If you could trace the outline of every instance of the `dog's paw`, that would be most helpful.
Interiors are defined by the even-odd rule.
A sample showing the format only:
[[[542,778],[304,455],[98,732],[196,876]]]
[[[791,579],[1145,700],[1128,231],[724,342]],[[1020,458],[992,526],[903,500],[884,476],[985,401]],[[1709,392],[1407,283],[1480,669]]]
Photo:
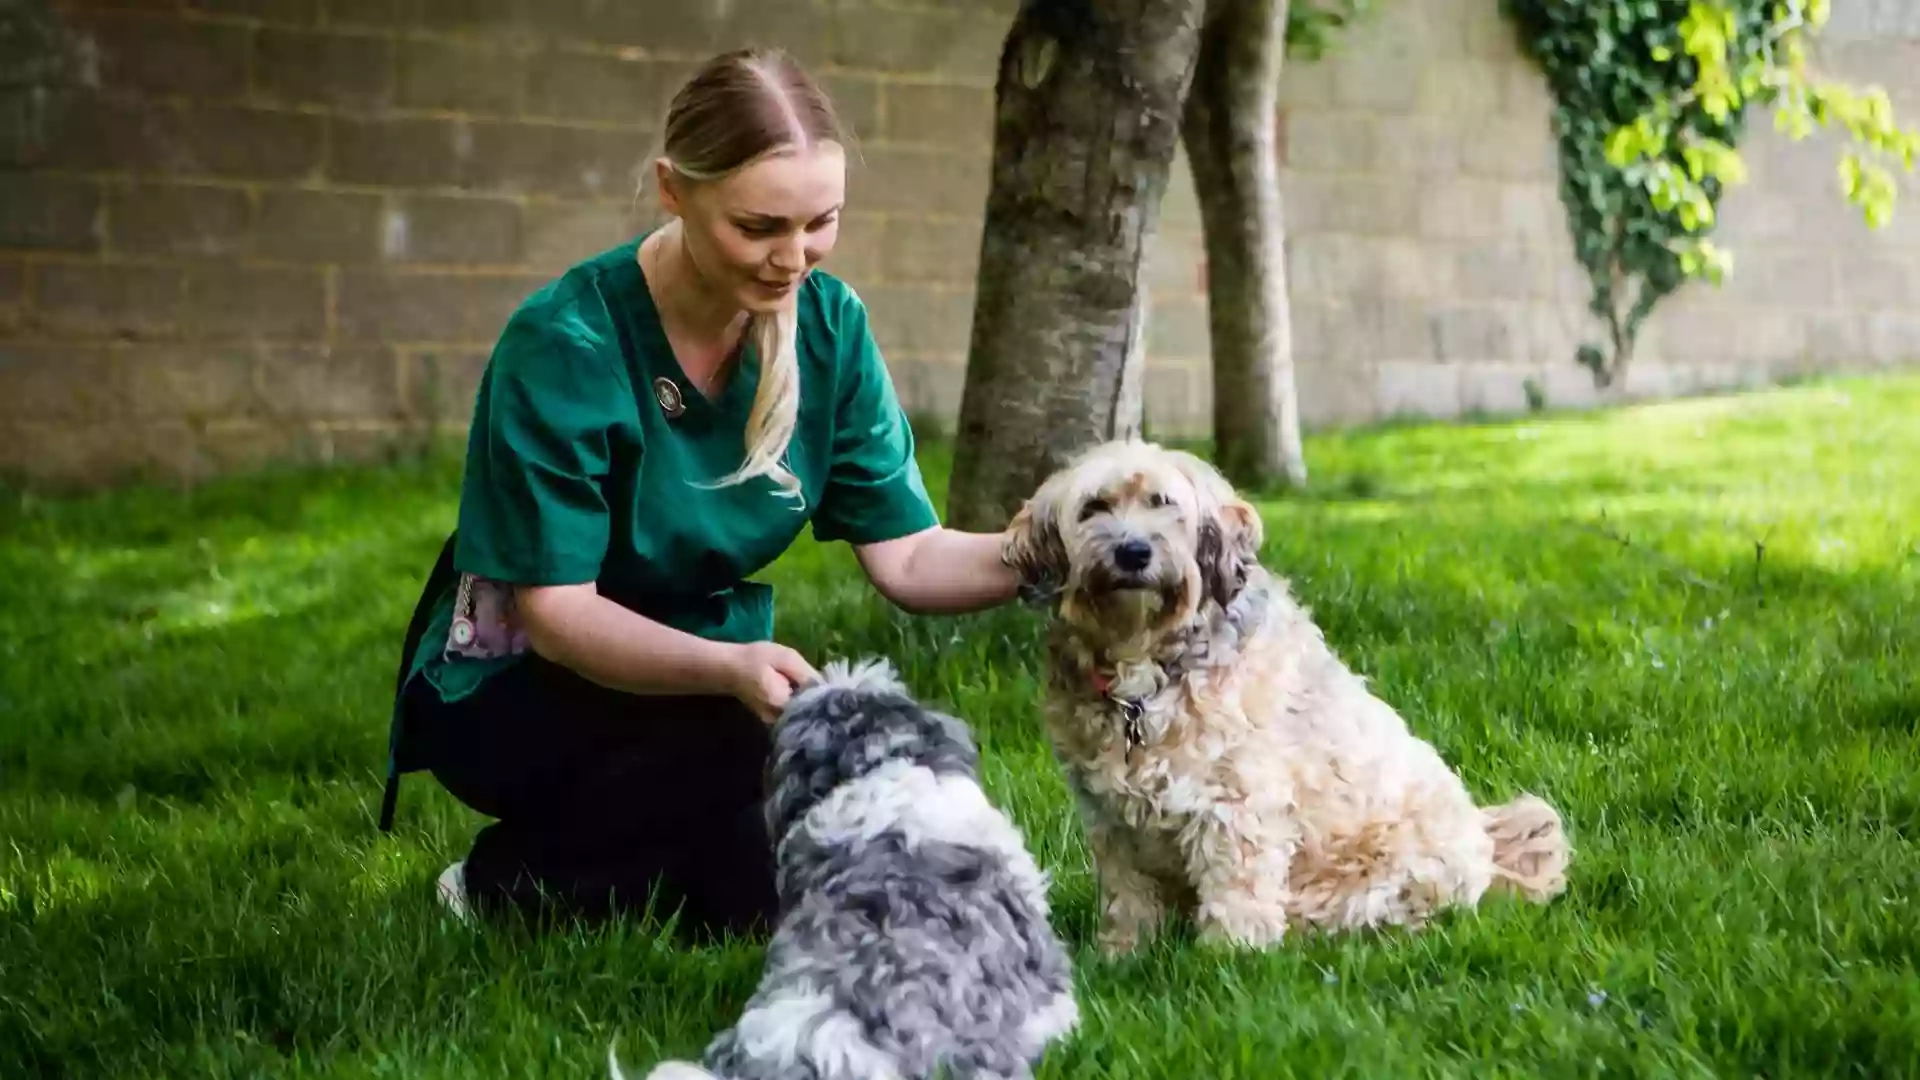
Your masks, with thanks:
[[[1284,939],[1288,923],[1283,913],[1252,906],[1237,906],[1218,911],[1203,912],[1197,920],[1196,937],[1201,946],[1219,949],[1262,950],[1278,944]]]
[[[1160,929],[1164,911],[1155,906],[1150,909],[1132,908],[1119,918],[1110,913],[1102,922],[1096,936],[1096,945],[1105,956],[1116,959],[1139,951],[1152,943]]]
[[[1141,888],[1136,890],[1112,892],[1107,896],[1095,942],[1102,953],[1110,957],[1123,956],[1137,951],[1151,942],[1158,931],[1166,913],[1164,905],[1149,888]]]
[[[1121,958],[1138,951],[1146,942],[1146,936],[1136,927],[1103,926],[1096,936],[1096,946],[1101,953],[1108,958]]]

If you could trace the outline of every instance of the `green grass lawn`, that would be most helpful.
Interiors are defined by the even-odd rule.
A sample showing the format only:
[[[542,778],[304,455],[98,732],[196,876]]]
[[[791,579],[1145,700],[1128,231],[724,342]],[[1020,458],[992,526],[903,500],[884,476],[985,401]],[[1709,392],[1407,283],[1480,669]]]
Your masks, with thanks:
[[[1913,1075],[1920,1063],[1920,501],[1920,376],[1479,426],[1399,427],[1312,439],[1315,494],[1266,504],[1268,564],[1291,577],[1336,646],[1490,799],[1526,787],[1564,808],[1578,849],[1569,893],[1544,909],[1503,902],[1446,917],[1425,933],[1293,941],[1270,955],[1221,958],[1172,939],[1129,961],[1103,962],[1090,949],[1093,885],[1077,825],[1036,726],[1039,624],[1022,610],[956,620],[895,615],[859,583],[845,550],[804,546],[776,568],[783,638],[814,659],[876,652],[895,657],[914,688],[977,726],[990,792],[1011,809],[1054,879],[1057,923],[1079,950],[1084,1030],[1044,1064],[1043,1077]],[[735,1014],[760,973],[757,949],[678,950],[635,927],[544,937],[451,924],[432,901],[432,880],[478,826],[424,775],[408,779],[395,835],[374,830],[396,646],[419,583],[454,516],[458,463],[431,463],[232,479],[190,494],[143,489],[65,501],[6,494],[0,525],[0,1076],[596,1076],[615,1037],[629,1073],[698,1048]]]

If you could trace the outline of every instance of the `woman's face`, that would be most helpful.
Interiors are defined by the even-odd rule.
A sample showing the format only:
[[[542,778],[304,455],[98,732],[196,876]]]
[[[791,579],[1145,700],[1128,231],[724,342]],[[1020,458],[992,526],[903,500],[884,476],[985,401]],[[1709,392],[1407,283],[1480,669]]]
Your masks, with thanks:
[[[687,251],[706,287],[735,300],[742,309],[759,315],[789,306],[807,275],[834,247],[845,190],[845,160],[842,146],[822,141],[805,150],[769,156],[715,183],[695,184],[662,168],[661,187],[664,209],[680,218]]]

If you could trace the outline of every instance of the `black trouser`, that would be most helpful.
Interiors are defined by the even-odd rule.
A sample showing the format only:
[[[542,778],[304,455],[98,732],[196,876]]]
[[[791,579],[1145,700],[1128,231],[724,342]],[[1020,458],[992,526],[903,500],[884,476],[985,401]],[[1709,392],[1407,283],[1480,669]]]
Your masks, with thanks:
[[[421,679],[406,691],[406,722],[423,764],[459,801],[497,820],[479,831],[464,867],[469,901],[480,913],[516,909],[541,919],[556,914],[591,920],[650,909],[661,920],[678,913],[681,928],[697,936],[762,934],[772,926],[776,908],[771,847],[762,814],[764,769],[770,744],[766,727],[733,698],[638,696],[607,690],[531,653],[465,699],[448,705]]]

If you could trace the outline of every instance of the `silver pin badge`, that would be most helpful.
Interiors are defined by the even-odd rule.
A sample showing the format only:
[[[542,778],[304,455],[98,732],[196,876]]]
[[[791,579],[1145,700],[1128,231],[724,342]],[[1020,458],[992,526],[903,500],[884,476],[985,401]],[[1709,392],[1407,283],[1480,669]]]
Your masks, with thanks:
[[[685,404],[680,387],[671,379],[663,376],[655,379],[653,385],[657,401],[664,413],[670,418],[677,418],[685,412]]]

